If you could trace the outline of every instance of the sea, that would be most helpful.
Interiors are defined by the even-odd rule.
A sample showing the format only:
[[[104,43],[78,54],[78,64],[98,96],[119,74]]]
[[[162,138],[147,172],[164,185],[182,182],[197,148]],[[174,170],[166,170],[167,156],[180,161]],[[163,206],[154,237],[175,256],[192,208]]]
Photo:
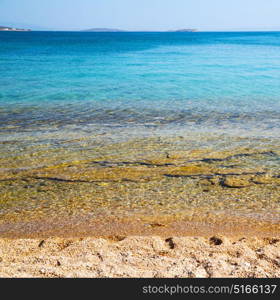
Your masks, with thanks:
[[[280,32],[114,32],[33,32],[0,32],[0,141],[9,141],[37,137],[37,143],[54,142],[63,139],[67,139],[67,135],[87,136],[96,131],[114,132],[114,137],[119,138],[131,135],[173,135],[179,132],[187,135],[192,132],[213,132],[249,138],[280,139]]]

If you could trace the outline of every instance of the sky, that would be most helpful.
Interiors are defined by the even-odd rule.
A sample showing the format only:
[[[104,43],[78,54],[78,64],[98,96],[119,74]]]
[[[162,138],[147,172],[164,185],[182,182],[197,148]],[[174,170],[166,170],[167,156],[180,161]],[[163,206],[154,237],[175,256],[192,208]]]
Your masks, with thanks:
[[[31,29],[74,30],[79,30],[93,28],[113,28],[144,31],[147,30],[155,31],[160,30],[171,30],[183,28],[195,28],[202,31],[221,30],[280,30],[280,0],[0,0],[0,25],[9,26],[16,26],[31,27]]]

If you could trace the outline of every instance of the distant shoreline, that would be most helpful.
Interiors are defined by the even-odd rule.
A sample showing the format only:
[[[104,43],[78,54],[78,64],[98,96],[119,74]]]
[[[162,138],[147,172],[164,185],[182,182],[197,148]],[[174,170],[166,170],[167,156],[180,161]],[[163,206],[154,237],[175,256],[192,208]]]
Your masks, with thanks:
[[[29,32],[33,30],[30,29],[23,29],[11,27],[5,26],[0,26],[0,32]]]

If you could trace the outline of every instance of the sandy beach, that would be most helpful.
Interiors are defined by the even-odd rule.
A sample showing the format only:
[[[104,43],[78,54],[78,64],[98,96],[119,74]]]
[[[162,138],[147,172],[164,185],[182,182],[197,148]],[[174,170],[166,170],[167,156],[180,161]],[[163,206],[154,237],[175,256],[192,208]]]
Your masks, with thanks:
[[[228,238],[223,236],[201,237],[145,237],[133,236],[129,237],[113,236],[105,238],[95,238],[65,239],[61,238],[37,239],[0,239],[0,277],[35,277],[58,278],[71,277],[102,278],[106,277],[113,278],[127,278],[132,277],[149,278],[153,277],[188,278],[249,277],[275,278],[280,276],[280,240],[272,238],[246,238],[242,237]]]

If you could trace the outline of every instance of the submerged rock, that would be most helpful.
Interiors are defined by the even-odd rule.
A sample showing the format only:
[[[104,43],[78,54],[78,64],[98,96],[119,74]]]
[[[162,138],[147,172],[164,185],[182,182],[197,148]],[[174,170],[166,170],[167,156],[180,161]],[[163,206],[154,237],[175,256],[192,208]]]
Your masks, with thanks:
[[[268,184],[273,183],[273,178],[269,176],[255,176],[252,180],[254,183],[259,184]]]
[[[228,187],[231,188],[241,188],[248,187],[252,185],[252,182],[248,180],[250,179],[249,178],[243,177],[231,176],[227,176],[222,182],[222,186]]]

